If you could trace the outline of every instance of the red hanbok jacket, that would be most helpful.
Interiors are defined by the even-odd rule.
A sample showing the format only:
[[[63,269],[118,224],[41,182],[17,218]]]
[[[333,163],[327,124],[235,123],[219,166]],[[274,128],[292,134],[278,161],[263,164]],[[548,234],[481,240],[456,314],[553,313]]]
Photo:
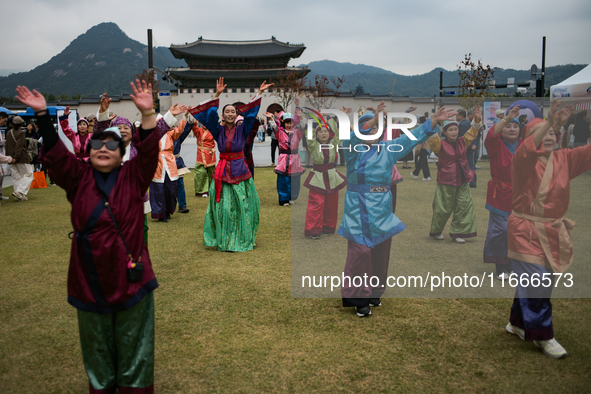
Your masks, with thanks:
[[[44,164],[48,168],[51,179],[66,191],[68,201],[72,204],[71,220],[74,231],[68,276],[68,302],[79,310],[104,314],[130,309],[158,286],[151,264],[148,250],[144,242],[144,217],[143,196],[150,184],[158,162],[159,141],[163,133],[157,128],[142,141],[138,132],[133,135],[132,143],[137,151],[136,156],[111,172],[106,180],[89,163],[79,160],[69,152],[61,141],[44,154]],[[135,262],[141,256],[140,262],[145,265],[141,282],[129,282],[127,278],[127,265],[129,260],[126,249],[104,204],[99,188],[105,192],[124,239]]]
[[[536,149],[533,137],[528,137],[516,151],[512,163],[511,171],[513,188],[513,197],[512,212],[508,219],[508,256],[513,259],[545,266],[555,272],[565,272],[572,262],[573,251],[569,230],[573,228],[575,223],[564,217],[568,209],[570,194],[570,180],[591,169],[591,145],[572,149],[555,150],[547,159],[544,155],[543,145]]]
[[[453,186],[462,186],[463,183],[469,183],[473,180],[474,172],[469,168],[466,154],[467,148],[477,136],[478,130],[473,127],[469,129],[467,133],[462,137],[458,137],[454,143],[435,137],[428,139],[429,144],[432,151],[439,156],[437,179],[438,184]]]
[[[490,160],[491,178],[488,183],[486,203],[488,209],[492,211],[497,210],[505,212],[508,214],[511,210],[512,202],[512,192],[513,190],[511,178],[511,165],[513,158],[513,154],[507,147],[503,141],[501,134],[493,135],[494,125],[488,131],[484,144]],[[519,146],[523,143],[523,139],[518,139],[517,144]]]

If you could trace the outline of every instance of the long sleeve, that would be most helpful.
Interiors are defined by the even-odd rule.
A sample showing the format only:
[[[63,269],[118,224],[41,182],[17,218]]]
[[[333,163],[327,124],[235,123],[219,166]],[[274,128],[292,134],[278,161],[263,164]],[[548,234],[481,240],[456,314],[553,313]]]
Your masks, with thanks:
[[[399,137],[394,139],[390,141],[385,142],[386,145],[398,145],[403,147],[403,149],[399,151],[395,152],[394,157],[395,155],[394,163],[401,157],[409,152],[413,148],[417,145],[422,144],[428,138],[432,135],[435,134],[435,130],[431,128],[431,118],[428,121],[410,131],[413,136],[416,137],[416,140],[411,140],[405,133],[401,133]]]
[[[109,118],[109,112],[107,111],[108,112],[99,113],[99,115],[95,122],[95,124],[93,128],[93,133],[95,132],[99,132],[103,131],[108,128],[110,123]]]
[[[567,149],[568,154],[569,174],[570,180],[578,176],[591,169],[591,145],[589,144],[584,146],[583,146],[572,149]]]
[[[219,99],[211,99],[190,110],[191,115],[192,115],[210,131],[210,132],[216,141],[219,130],[219,117],[217,112],[219,107]]]
[[[140,134],[136,133],[132,138],[132,143],[138,154],[132,159],[129,162],[132,167],[132,173],[137,175],[137,179],[141,190],[146,191],[150,185],[158,164],[158,159],[159,143],[161,136],[159,132],[153,132],[157,129],[151,129],[145,130],[140,128]],[[144,138],[140,137],[144,134]]]
[[[43,140],[43,148],[45,152],[47,152],[56,145],[60,138],[54,128],[53,123],[48,113],[45,114],[40,116],[37,116],[37,120],[39,128],[39,132]]]
[[[79,154],[81,148],[79,139],[76,138],[76,135],[74,131],[70,128],[69,123],[68,117],[69,116],[65,115],[60,117],[59,118],[60,125],[62,129],[62,130],[66,136],[72,143],[74,149],[74,153]]]
[[[512,161],[512,183],[513,185],[526,183],[531,174],[535,169],[539,157],[544,155],[545,151],[542,144],[540,144],[540,148],[536,148],[534,138],[530,136],[517,148]]]
[[[255,96],[252,101],[245,105],[239,107],[238,109],[242,114],[244,118],[243,123],[243,131],[246,138],[250,134],[259,111],[260,105],[262,100],[260,96]]]
[[[493,125],[489,130],[486,136],[484,143],[486,150],[489,154],[489,156],[497,153],[502,143],[501,137],[502,133],[496,134],[498,135],[493,135],[494,127]]]
[[[469,147],[474,140],[478,137],[479,132],[480,124],[474,123],[473,121],[471,128],[467,130],[463,137],[465,142],[465,147]]]

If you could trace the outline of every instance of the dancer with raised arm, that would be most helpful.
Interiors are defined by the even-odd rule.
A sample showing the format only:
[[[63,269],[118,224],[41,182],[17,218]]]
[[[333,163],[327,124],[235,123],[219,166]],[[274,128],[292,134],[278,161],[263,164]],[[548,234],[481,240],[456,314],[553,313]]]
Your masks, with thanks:
[[[555,129],[559,130],[572,113],[572,107],[559,108],[559,100],[554,100],[548,115],[548,121],[537,118],[530,121],[523,130],[524,143],[516,149],[511,168],[513,191],[512,210],[507,222],[508,238],[508,255],[511,260],[512,268],[518,280],[515,296],[506,330],[527,341],[533,341],[548,357],[561,358],[567,355],[566,350],[554,338],[551,297],[555,277],[553,273],[564,273],[573,262],[573,250],[570,232],[576,223],[564,217],[568,209],[570,194],[570,180],[591,169],[591,145],[568,149],[554,150],[556,140]],[[540,281],[536,288],[533,280],[536,276]]]
[[[89,393],[113,392],[118,388],[120,392],[153,393],[154,373],[154,305],[153,290],[158,288],[143,235],[143,195],[150,183],[157,165],[159,133],[154,131],[156,123],[153,107],[151,86],[137,80],[132,85],[132,100],[142,115],[142,126],[132,139],[138,156],[122,164],[125,149],[118,127],[112,127],[92,134],[87,150],[89,162],[79,160],[67,150],[55,131],[44,98],[39,92],[18,86],[16,99],[35,110],[43,140],[43,159],[52,179],[67,192],[67,199],[72,204],[71,221],[74,228],[68,276],[68,302],[77,309],[80,337],[84,364],[89,381]]]
[[[491,179],[488,183],[487,195],[485,208],[490,211],[488,229],[483,252],[484,263],[495,264],[497,277],[507,280],[511,271],[510,259],[507,255],[507,219],[511,211],[512,198],[511,165],[516,149],[520,146],[523,140],[519,138],[520,132],[520,123],[517,118],[519,114],[519,104],[509,110],[508,114],[491,128],[487,134],[484,144],[490,160]]]
[[[209,130],[217,143],[220,154],[220,159],[214,174],[214,179],[209,192],[210,197],[204,225],[203,235],[204,245],[210,247],[216,247],[221,251],[245,252],[254,249],[259,222],[260,202],[253,180],[244,159],[244,150],[247,138],[251,130],[259,110],[261,101],[261,94],[274,84],[262,83],[258,94],[247,104],[239,108],[243,118],[242,123],[236,124],[237,113],[236,108],[230,104],[226,104],[222,110],[222,121],[220,125],[218,112],[219,104],[219,97],[226,87],[222,77],[216,82],[216,93],[213,98],[190,110],[191,114]]]
[[[365,283],[357,286],[350,280],[344,280],[341,290],[343,307],[356,307],[356,314],[361,317],[371,315],[371,306],[380,306],[386,283],[389,264],[391,240],[397,234],[407,228],[392,211],[392,197],[390,189],[393,165],[406,152],[424,141],[436,131],[435,126],[439,121],[447,119],[456,114],[442,106],[429,121],[410,131],[417,140],[411,140],[406,134],[389,141],[382,141],[381,135],[369,140],[362,140],[353,131],[349,140],[344,140],[342,149],[347,166],[347,188],[343,218],[338,233],[348,240],[347,258],[343,274],[347,278],[375,276],[379,279],[378,283]],[[378,106],[375,114],[367,112],[359,118],[359,132],[365,136],[376,135],[378,131],[378,122],[386,106],[383,100]]]
[[[428,140],[431,150],[439,157],[437,179],[437,186],[433,204],[433,215],[430,236],[440,240],[444,239],[442,233],[449,218],[453,214],[450,230],[450,236],[456,243],[465,243],[465,238],[476,237],[476,220],[473,202],[469,185],[474,175],[474,171],[469,168],[467,158],[467,148],[477,136],[481,122],[481,107],[476,107],[475,116],[470,128],[463,136],[459,138],[459,128],[456,122],[447,123],[443,128],[444,140],[437,135]]]

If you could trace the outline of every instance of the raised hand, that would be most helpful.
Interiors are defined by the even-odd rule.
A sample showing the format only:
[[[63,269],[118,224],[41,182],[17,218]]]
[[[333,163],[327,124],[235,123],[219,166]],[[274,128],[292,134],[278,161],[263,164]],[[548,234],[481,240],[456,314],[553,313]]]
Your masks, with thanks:
[[[66,106],[66,110],[65,108],[63,116],[70,116],[68,115],[72,112],[69,110],[69,106]]]
[[[445,106],[443,106],[431,117],[433,123],[434,121],[434,124],[441,122],[439,121],[447,120],[456,115],[458,113],[453,110],[454,109],[448,109],[450,110],[445,109]]]
[[[44,110],[47,108],[46,100],[38,91],[34,90],[31,92],[27,87],[23,86],[17,86],[16,90],[18,94],[14,97],[22,103],[30,107],[36,112]]]
[[[482,108],[479,106],[477,106],[474,110],[474,119],[475,123],[481,123],[482,119]]]
[[[508,117],[508,121],[518,117],[519,115],[519,109],[520,111],[519,105],[517,105],[512,108],[511,108],[509,112],[506,116],[507,119]]]
[[[216,94],[218,98],[220,94],[221,95],[226,88],[227,84],[224,84],[224,77],[220,78],[216,81]]]
[[[412,106],[404,112],[409,113],[410,113],[416,110],[419,107],[413,106]]]
[[[266,84],[266,81],[262,81],[264,82],[260,85],[259,92],[260,93],[261,93],[265,91],[270,87],[274,85],[274,83],[268,84]]]
[[[264,116],[268,118],[269,119],[273,119],[274,116],[272,116],[274,115],[268,112],[265,112]]]
[[[108,111],[110,105],[111,99],[109,98],[107,98],[107,93],[103,93],[103,94],[100,101],[100,113],[104,113]]]
[[[386,108],[386,106],[385,101],[383,101],[379,103],[377,109],[376,113],[378,113],[383,112]]]
[[[110,115],[108,119],[110,121],[111,121],[118,117],[118,115],[114,113]]]
[[[295,99],[294,97],[294,102],[296,106],[299,106],[299,99],[297,96]]]
[[[342,111],[346,114],[348,114],[352,112],[352,108],[347,108],[343,106],[342,109]]]
[[[184,105],[180,106],[178,106],[178,103],[175,103],[169,110],[173,116],[176,116],[188,110],[188,107]]]
[[[565,124],[568,119],[572,114],[574,111],[574,107],[571,105],[567,105],[567,106],[559,110],[556,114],[556,122],[557,122],[561,125]]]
[[[143,80],[136,79],[135,82],[130,82],[131,87],[133,92],[130,96],[132,100],[138,109],[143,115],[150,112],[153,114],[154,110],[154,106],[152,92],[152,85],[147,83]]]
[[[301,109],[302,108],[296,108],[295,112],[299,119],[302,120],[303,118],[303,113]]]

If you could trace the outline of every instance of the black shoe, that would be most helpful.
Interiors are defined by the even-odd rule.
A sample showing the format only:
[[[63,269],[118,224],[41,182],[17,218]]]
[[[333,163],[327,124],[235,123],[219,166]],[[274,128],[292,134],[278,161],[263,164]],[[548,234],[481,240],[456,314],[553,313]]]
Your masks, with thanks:
[[[313,240],[318,240],[320,239],[320,235],[312,235],[311,238]]]
[[[356,312],[357,316],[362,317],[368,316],[371,315],[371,310],[369,306],[360,306],[362,307],[357,306],[356,308]]]
[[[190,210],[185,207],[186,208],[179,208],[178,212],[181,213],[188,213]]]
[[[165,218],[162,218],[158,220],[161,222],[166,223],[169,221]]]
[[[369,305],[375,307],[377,307],[381,305],[381,301],[380,298],[370,298],[369,301]]]

